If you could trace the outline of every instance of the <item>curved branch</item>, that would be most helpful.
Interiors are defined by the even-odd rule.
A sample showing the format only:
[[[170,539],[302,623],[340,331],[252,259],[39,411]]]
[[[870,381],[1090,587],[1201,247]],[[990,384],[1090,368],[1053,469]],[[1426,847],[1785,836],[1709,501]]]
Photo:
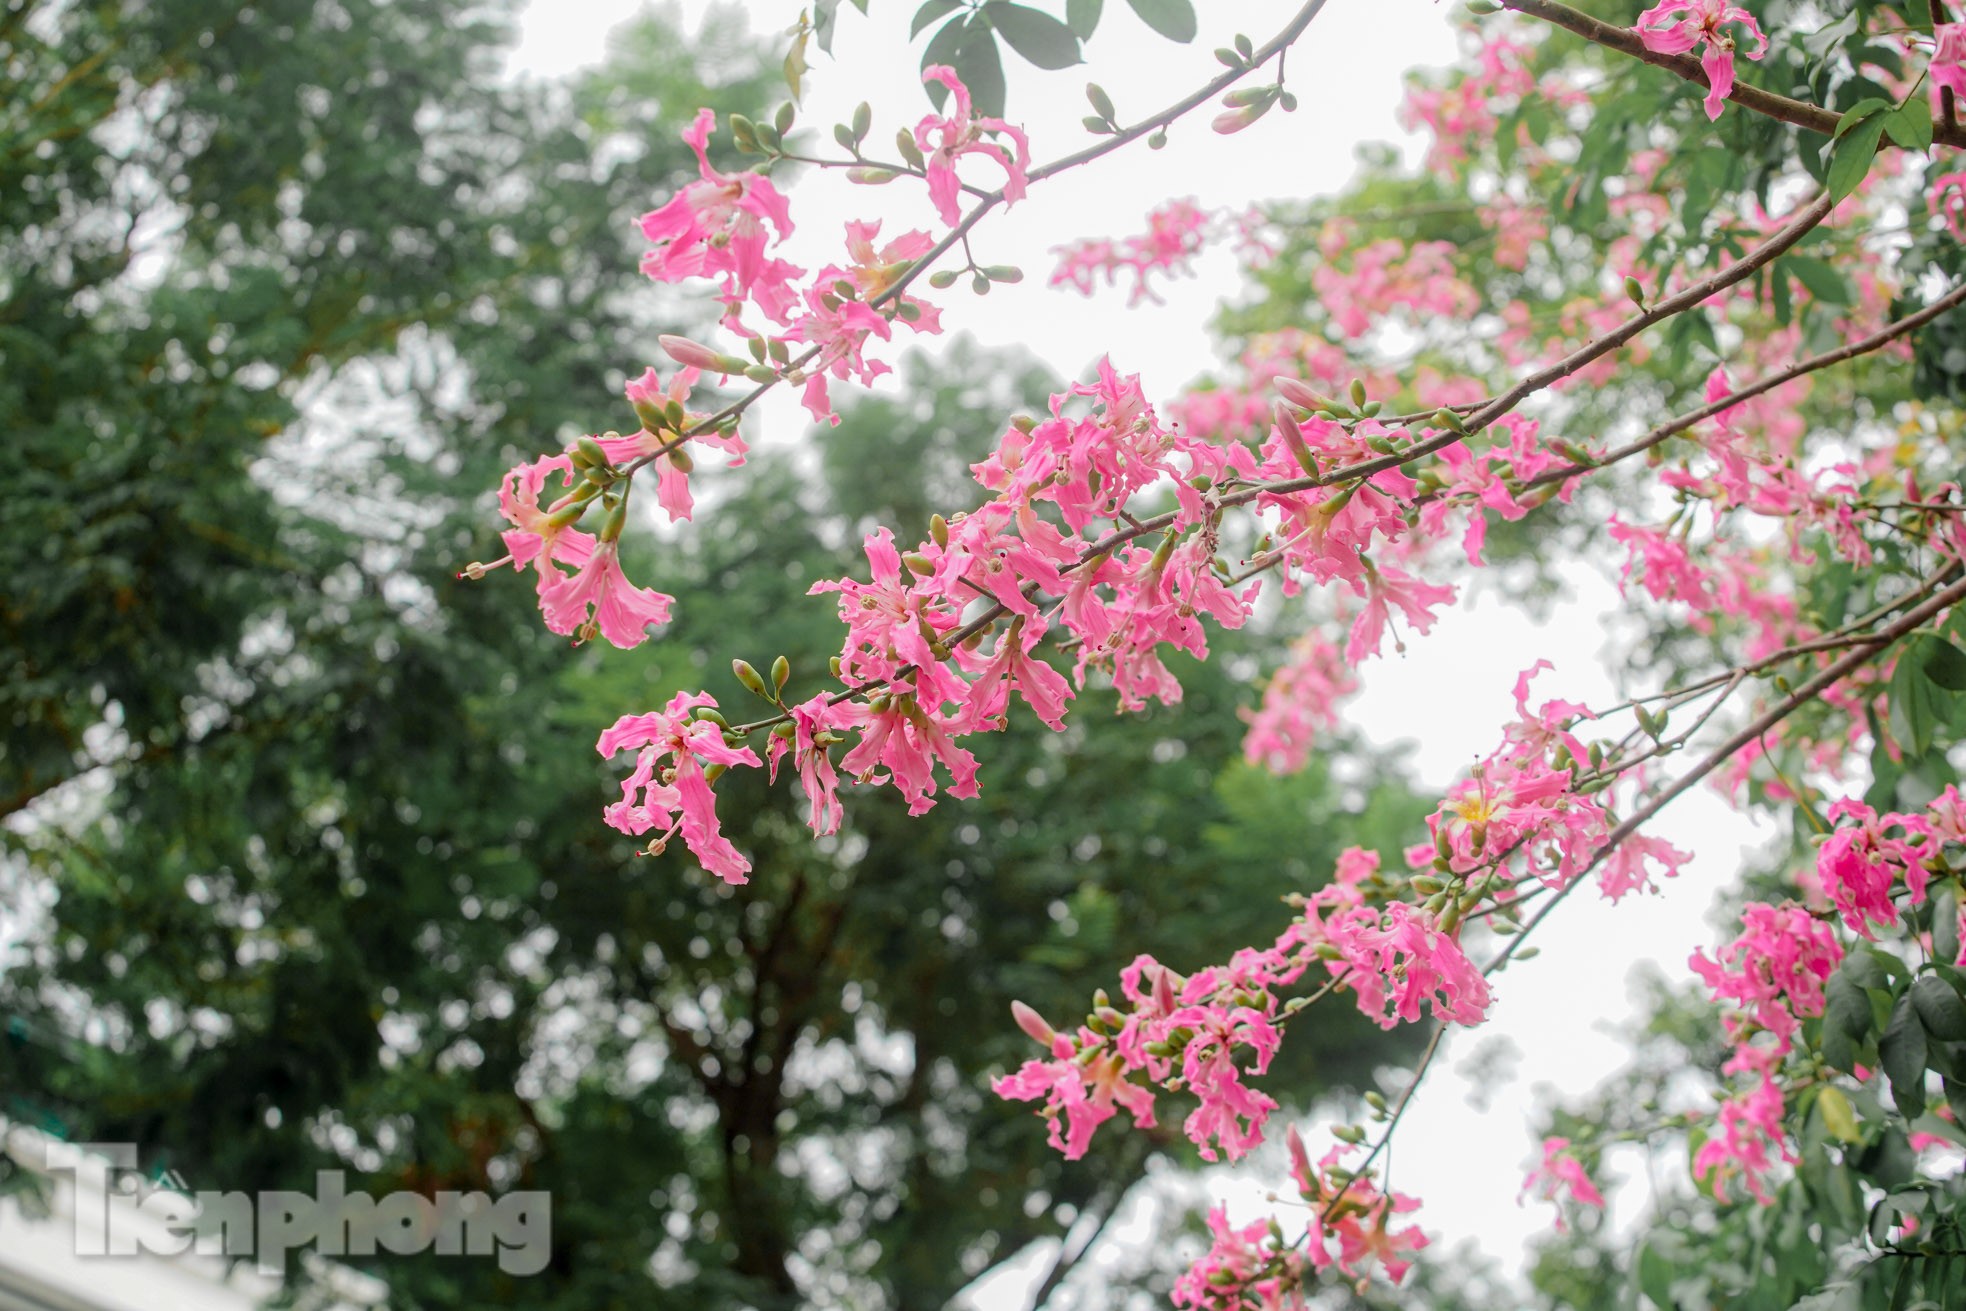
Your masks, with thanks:
[[[1704,89],[1710,85],[1698,59],[1686,54],[1669,55],[1647,49],[1635,30],[1598,20],[1556,0],[1498,0],[1504,8],[1551,23],[1600,46],[1666,70]],[[1774,93],[1739,80],[1727,98],[1744,109],[1826,136],[1834,134],[1841,115],[1815,104]],[[1934,142],[1949,146],[1966,148],[1966,127],[1945,119],[1934,122]]]

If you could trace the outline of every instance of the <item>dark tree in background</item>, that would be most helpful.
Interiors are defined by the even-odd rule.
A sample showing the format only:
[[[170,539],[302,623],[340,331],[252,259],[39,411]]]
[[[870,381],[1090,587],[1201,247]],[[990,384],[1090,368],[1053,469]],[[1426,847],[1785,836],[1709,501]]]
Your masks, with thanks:
[[[555,1249],[546,1273],[517,1280],[483,1259],[377,1261],[400,1307],[788,1306],[807,1299],[930,1308],[1038,1240],[1092,1233],[1156,1159],[1192,1160],[1179,1134],[1103,1138],[1093,1161],[1065,1164],[987,1080],[1029,1054],[1006,1009],[1018,997],[1062,1021],[1113,974],[1120,943],[1195,965],[1283,925],[1279,896],[1314,885],[1346,842],[1389,845],[1419,814],[1403,791],[1358,768],[1274,780],[1239,763],[1238,670],[1276,653],[1260,631],[1235,637],[1237,657],[1180,669],[1188,702],[1089,733],[1014,729],[994,754],[983,797],[909,822],[886,794],[854,798],[840,838],[813,846],[793,792],[730,779],[721,810],[758,874],[732,890],[673,858],[642,858],[598,820],[615,782],[592,742],[612,713],[706,681],[731,706],[745,698],[713,651],[820,671],[840,634],[810,582],[861,567],[858,538],[872,523],[921,524],[993,438],[973,416],[1039,406],[1057,382],[1029,362],[956,347],[804,448],[708,480],[695,526],[637,571],[680,599],[680,623],[641,651],[569,650],[528,615],[529,579],[454,580],[464,562],[498,553],[486,493],[506,466],[585,430],[631,422],[619,386],[673,319],[635,272],[633,217],[694,169],[675,133],[699,104],[752,108],[771,92],[733,13],[687,42],[662,18],[625,33],[610,64],[566,87],[521,86],[496,74],[505,13],[437,1],[39,6],[17,0],[0,17],[0,475],[0,801],[13,951],[0,978],[0,1113],[79,1139],[131,1142],[200,1189],[311,1188],[315,1169],[343,1168],[366,1189],[549,1189]],[[1308,1101],[1407,1051],[1354,1018],[1321,1012],[1272,1081]]]

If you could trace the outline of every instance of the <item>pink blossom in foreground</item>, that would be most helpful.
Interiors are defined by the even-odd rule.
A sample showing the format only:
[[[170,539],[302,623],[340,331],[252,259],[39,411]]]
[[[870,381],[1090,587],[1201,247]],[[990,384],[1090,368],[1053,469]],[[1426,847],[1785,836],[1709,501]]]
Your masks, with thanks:
[[[1304,1255],[1282,1241],[1273,1221],[1260,1219],[1239,1228],[1230,1224],[1225,1204],[1212,1207],[1206,1220],[1211,1239],[1210,1249],[1175,1282],[1169,1298],[1173,1306],[1198,1311],[1239,1311],[1252,1306],[1268,1311],[1300,1311],[1307,1306],[1303,1289],[1309,1269]]]
[[[1395,1228],[1395,1218],[1418,1209],[1419,1200],[1401,1193],[1383,1193],[1368,1174],[1353,1178],[1344,1161],[1362,1147],[1336,1145],[1313,1167],[1293,1125],[1287,1136],[1293,1179],[1303,1200],[1314,1209],[1313,1230],[1308,1236],[1308,1256],[1320,1272],[1334,1268],[1355,1279],[1366,1277],[1375,1263],[1396,1284],[1402,1280],[1416,1254],[1431,1242],[1416,1225]]]
[[[1951,91],[1957,108],[1966,108],[1966,23],[1942,22],[1934,27],[1935,47],[1928,66],[1932,101],[1935,114],[1943,114],[1942,92]]]
[[[610,826],[633,837],[661,829],[650,850],[659,850],[679,830],[688,848],[707,870],[731,884],[745,884],[751,865],[721,833],[711,783],[704,767],[759,766],[759,759],[750,749],[728,745],[718,724],[691,716],[696,707],[715,708],[715,700],[707,694],[678,693],[663,711],[621,717],[597,742],[597,751],[607,759],[626,749],[639,748],[635,770],[623,784],[622,799],[607,808],[603,817]]]
[[[1818,850],[1816,872],[1822,888],[1851,931],[1874,941],[1873,926],[1896,926],[1900,916],[1892,897],[1902,878],[1911,905],[1922,903],[1930,873],[1925,864],[1936,853],[1937,843],[1928,821],[1921,816],[1893,813],[1878,815],[1872,808],[1857,800],[1841,799],[1829,811],[1830,821],[1855,820],[1834,830]]]
[[[808,825],[816,837],[836,834],[843,820],[843,808],[838,796],[839,777],[830,748],[845,741],[844,730],[863,726],[867,717],[866,706],[851,700],[835,702],[831,696],[823,693],[790,708],[791,737],[775,732],[768,749],[769,778],[775,782],[779,763],[786,754],[791,753],[800,784],[809,802]]]
[[[787,282],[801,271],[766,256],[772,229],[781,240],[793,231],[787,203],[769,180],[752,171],[730,176],[712,168],[707,157],[707,142],[717,120],[713,110],[702,108],[682,138],[698,156],[700,179],[687,185],[667,203],[638,220],[644,236],[656,246],[642,257],[642,271],[656,281],[677,282],[693,276],[720,278],[724,282],[726,304],[734,308],[746,299],[752,299],[776,319],[791,302]]]
[[[1555,1229],[1560,1233],[1566,1230],[1563,1209],[1565,1201],[1602,1209],[1605,1204],[1604,1198],[1587,1174],[1581,1162],[1570,1150],[1570,1139],[1553,1136],[1543,1140],[1541,1162],[1528,1172],[1518,1196],[1518,1205],[1531,1195],[1558,1207]]]
[[[1803,1020],[1824,1013],[1824,983],[1844,956],[1830,927],[1799,906],[1751,903],[1743,909],[1741,934],[1710,958],[1702,951],[1694,953],[1688,964],[1704,980],[1714,1001],[1732,1003],[1757,1025],[1775,1035],[1781,1050],[1787,1051]]]
[[[502,539],[515,570],[533,564],[541,596],[564,575],[549,565],[558,562],[578,567],[587,563],[597,543],[593,536],[570,526],[579,516],[571,508],[561,513],[538,505],[548,477],[557,473],[568,487],[573,483],[573,464],[565,454],[543,458],[511,469],[501,482],[498,495],[501,513],[513,527],[502,532]]]
[[[648,628],[668,623],[674,599],[666,594],[636,586],[627,579],[620,566],[618,540],[599,544],[576,574],[557,578],[542,587],[540,595],[544,623],[553,632],[569,636],[581,631],[598,634],[617,647],[630,650],[646,640]]]
[[[969,93],[952,68],[937,64],[923,70],[924,81],[942,84],[953,94],[953,108],[946,117],[925,116],[913,131],[916,144],[925,156],[930,197],[943,221],[952,226],[960,222],[960,182],[955,165],[966,154],[982,154],[998,163],[1006,175],[1002,191],[1006,205],[1024,198],[1026,183],[1025,174],[1030,162],[1028,140],[1023,132],[998,118],[975,115]],[[1013,154],[985,133],[1007,139],[1015,149]]]
[[[1661,54],[1683,54],[1702,46],[1701,63],[1710,87],[1704,105],[1709,120],[1717,120],[1736,82],[1734,58],[1741,39],[1751,38],[1756,44],[1745,56],[1757,61],[1763,58],[1769,45],[1754,15],[1742,6],[1722,0],[1663,0],[1641,15],[1635,30],[1646,48]]]
[[[704,415],[683,408],[679,419],[668,426],[673,430],[658,434],[654,420],[665,418],[669,406],[685,407],[700,373],[698,369],[685,366],[665,386],[652,366],[638,378],[630,378],[624,388],[627,400],[644,422],[643,429],[630,436],[595,438],[612,463],[619,465],[653,455],[657,484],[657,500],[672,521],[691,519],[694,506],[688,479],[690,460],[676,458],[681,450],[666,450],[676,431],[694,426]],[[742,466],[748,454],[748,444],[735,431],[725,434],[710,430],[691,436],[688,446],[720,449],[730,456],[729,467]]]

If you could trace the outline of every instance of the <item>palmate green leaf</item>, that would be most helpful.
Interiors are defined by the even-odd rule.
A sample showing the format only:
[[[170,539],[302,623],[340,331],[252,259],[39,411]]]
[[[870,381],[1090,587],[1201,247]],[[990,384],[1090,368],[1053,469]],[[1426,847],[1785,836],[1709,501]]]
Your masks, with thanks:
[[[960,8],[960,0],[927,0],[916,11],[911,21],[909,35],[911,40],[939,20]]]
[[[1103,12],[1103,0],[1068,0],[1066,11],[1066,22],[1081,41],[1089,40],[1096,30]]]
[[[1942,961],[1957,961],[1960,954],[1957,887],[1949,878],[1938,884],[1932,894],[1932,935],[1934,957]]]
[[[1067,68],[1083,62],[1078,38],[1071,27],[1048,14],[1025,5],[1013,3],[1008,0],[989,0],[983,11],[1011,49],[1037,67],[1050,71]]]
[[[1130,7],[1147,25],[1167,39],[1181,43],[1192,41],[1198,32],[1198,22],[1193,4],[1188,0],[1126,0]]]
[[[1937,686],[1951,692],[1966,692],[1966,653],[1950,641],[1935,635],[1921,635],[1916,644],[1924,673]]]

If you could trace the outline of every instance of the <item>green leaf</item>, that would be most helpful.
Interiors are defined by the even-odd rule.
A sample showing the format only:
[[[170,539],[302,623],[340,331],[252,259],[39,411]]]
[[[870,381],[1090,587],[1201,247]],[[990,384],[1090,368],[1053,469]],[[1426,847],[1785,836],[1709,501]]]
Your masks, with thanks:
[[[1859,101],[1842,114],[1832,134],[1832,140],[1840,140],[1859,122],[1882,112],[1894,109],[1894,101],[1881,97],[1869,97]]]
[[[1191,0],[1127,0],[1130,7],[1149,27],[1168,39],[1185,44],[1194,39],[1198,31],[1198,21]]]
[[[1082,41],[1090,39],[1096,29],[1102,14],[1103,0],[1068,0],[1066,11],[1066,20],[1071,29]]]
[[[911,24],[909,36],[911,41],[929,26],[959,8],[961,0],[927,0],[916,10]]]
[[[1833,202],[1840,202],[1854,192],[1867,175],[1883,133],[1882,119],[1870,119],[1853,128],[1848,134],[1833,144],[1832,155],[1826,175],[1826,185]]]
[[[1922,757],[1932,748],[1934,726],[1949,720],[1950,698],[1927,674],[1921,659],[1926,639],[1914,639],[1901,654],[1889,684],[1889,726],[1894,739],[1911,757]]]
[[[1844,275],[1824,260],[1802,255],[1791,255],[1778,262],[1819,301],[1836,305],[1851,305],[1854,300],[1853,290]]]
[[[1908,150],[1923,152],[1929,150],[1933,141],[1933,125],[1929,100],[1925,95],[1914,95],[1904,104],[1885,116],[1883,120],[1884,130],[1896,144]]]
[[[1063,69],[1083,62],[1078,38],[1067,24],[1036,9],[1002,0],[991,0],[982,9],[1006,43],[1025,60],[1042,69],[1053,71]]]
[[[1933,974],[1925,974],[1915,980],[1908,994],[1923,1028],[1931,1037],[1950,1042],[1966,1040],[1966,1003],[1945,981]]]
[[[978,14],[969,19],[954,65],[957,74],[969,91],[977,114],[1000,117],[1005,113],[1007,90],[998,47],[987,21]]]
[[[1640,1248],[1637,1261],[1637,1272],[1640,1291],[1663,1311],[1674,1311],[1675,1304],[1671,1292],[1674,1265],[1648,1241]]]
[[[1920,652],[1923,671],[1931,682],[1950,692],[1966,692],[1966,652],[1962,652],[1956,645],[1940,637],[1927,635],[1916,644]]]
[[[923,53],[921,67],[924,72],[930,67],[938,65],[954,65],[960,56],[969,20],[964,17],[950,20],[932,37]],[[931,100],[939,111],[949,95],[948,89],[940,83],[926,83],[925,88]]]
[[[1911,995],[1907,993],[1895,1005],[1879,1043],[1880,1061],[1891,1085],[1894,1101],[1900,1114],[1910,1120],[1924,1109],[1923,1078],[1928,1056],[1927,1038],[1919,1016],[1914,1009]]]
[[[1948,880],[1939,884],[1932,896],[1932,930],[1933,954],[1935,959],[1948,962],[1957,961],[1960,953],[1957,894],[1956,886]]]

